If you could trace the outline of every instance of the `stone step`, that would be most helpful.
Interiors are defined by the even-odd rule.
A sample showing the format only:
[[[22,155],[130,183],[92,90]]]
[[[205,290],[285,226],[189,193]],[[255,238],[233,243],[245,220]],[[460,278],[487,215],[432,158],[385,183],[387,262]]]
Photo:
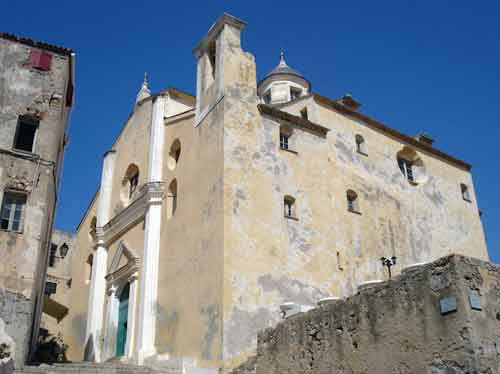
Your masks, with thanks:
[[[164,373],[155,369],[143,366],[132,365],[121,363],[102,363],[98,364],[94,363],[70,363],[66,364],[47,365],[43,364],[39,366],[27,366],[15,370],[13,374],[171,374],[169,373]]]

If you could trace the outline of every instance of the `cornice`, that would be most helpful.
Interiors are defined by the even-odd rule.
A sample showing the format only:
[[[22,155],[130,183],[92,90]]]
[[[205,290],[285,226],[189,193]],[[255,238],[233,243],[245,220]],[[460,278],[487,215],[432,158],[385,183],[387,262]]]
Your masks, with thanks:
[[[265,104],[260,104],[257,106],[261,114],[266,115],[285,122],[290,124],[296,127],[316,133],[322,137],[326,137],[329,129],[325,127],[305,119],[280,110]]]
[[[145,216],[148,206],[162,204],[164,193],[164,182],[149,182],[142,186],[136,198],[125,208],[116,215],[104,226],[96,228],[96,241],[101,245],[107,246],[121,234],[139,221]]]

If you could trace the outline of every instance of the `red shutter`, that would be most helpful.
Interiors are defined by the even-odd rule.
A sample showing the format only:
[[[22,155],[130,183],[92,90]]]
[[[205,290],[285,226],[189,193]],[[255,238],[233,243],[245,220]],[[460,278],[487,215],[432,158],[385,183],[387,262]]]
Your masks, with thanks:
[[[31,51],[30,60],[31,66],[34,68],[45,71],[49,71],[51,69],[51,65],[52,55],[49,53],[36,49],[32,49]]]
[[[31,50],[30,59],[30,63],[32,67],[38,67],[40,63],[40,59],[42,52],[42,51],[37,49],[33,49]]]
[[[48,71],[51,69],[51,63],[52,55],[46,52],[42,52],[41,56],[40,57],[40,62],[39,67],[41,70]]]

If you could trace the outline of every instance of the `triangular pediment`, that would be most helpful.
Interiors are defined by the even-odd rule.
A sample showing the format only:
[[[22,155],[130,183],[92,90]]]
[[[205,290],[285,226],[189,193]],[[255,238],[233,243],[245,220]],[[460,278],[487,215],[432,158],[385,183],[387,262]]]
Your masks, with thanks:
[[[110,266],[108,270],[108,274],[111,274],[124,267],[132,263],[135,264],[139,261],[139,257],[132,249],[128,247],[124,241],[121,241],[119,244],[117,251],[116,251]]]

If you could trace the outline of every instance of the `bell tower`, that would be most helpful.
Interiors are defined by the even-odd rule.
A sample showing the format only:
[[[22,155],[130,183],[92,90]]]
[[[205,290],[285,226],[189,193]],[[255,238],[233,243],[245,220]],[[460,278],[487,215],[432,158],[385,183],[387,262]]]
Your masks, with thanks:
[[[246,26],[245,22],[231,15],[225,13],[212,25],[207,34],[198,45],[193,52],[197,59],[196,121],[196,127],[200,124],[206,116],[224,97],[227,93],[228,86],[233,85],[239,80],[239,72],[240,58],[234,55],[245,54],[241,49],[241,30]]]

